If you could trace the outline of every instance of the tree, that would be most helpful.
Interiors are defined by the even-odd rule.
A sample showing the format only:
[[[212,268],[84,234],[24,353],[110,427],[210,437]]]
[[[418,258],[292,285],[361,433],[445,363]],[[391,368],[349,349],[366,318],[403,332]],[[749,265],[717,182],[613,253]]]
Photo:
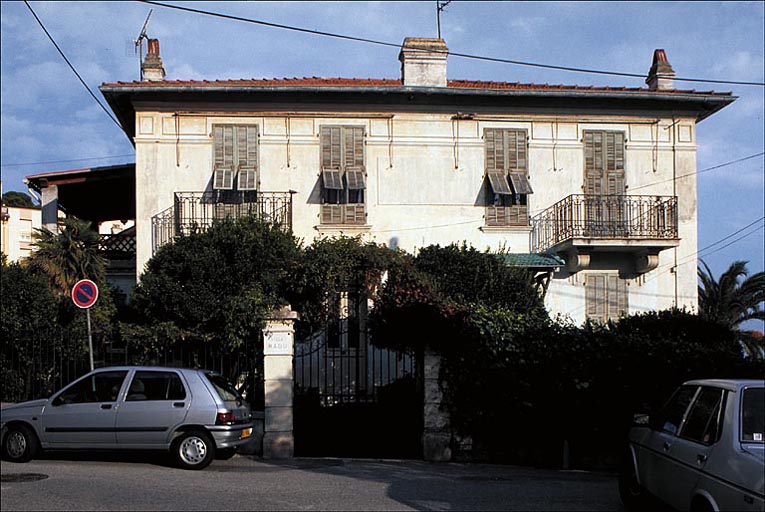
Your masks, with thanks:
[[[10,191],[2,194],[2,204],[6,206],[14,207],[31,208],[36,208],[30,196],[22,192],[14,191]]]
[[[745,322],[751,320],[765,320],[765,311],[762,306],[765,301],[765,273],[759,272],[750,276],[747,270],[745,261],[734,261],[717,281],[704,261],[698,269],[699,283],[699,311],[701,317],[714,321],[741,332],[739,337],[744,348],[749,354],[754,356],[763,353],[763,345],[762,338],[755,337],[749,331],[740,331],[740,326]]]
[[[87,278],[101,284],[105,279],[106,259],[99,254],[98,248],[99,238],[97,233],[91,229],[89,222],[71,217],[64,219],[62,228],[57,234],[45,228],[35,230],[33,237],[36,250],[29,258],[29,262],[32,267],[47,276],[54,291],[61,296],[69,295],[74,284],[80,279]]]

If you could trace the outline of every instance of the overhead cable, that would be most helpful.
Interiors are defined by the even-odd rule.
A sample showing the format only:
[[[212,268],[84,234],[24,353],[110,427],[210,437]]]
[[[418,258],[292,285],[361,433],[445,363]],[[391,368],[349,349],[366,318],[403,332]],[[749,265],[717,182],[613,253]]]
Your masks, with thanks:
[[[256,24],[276,28],[364,43],[390,47],[401,48],[400,44],[329,32],[310,29],[260,20],[203,10],[163,3],[152,0],[136,0],[136,1],[157,6],[226,19]],[[618,76],[636,78],[645,78],[644,74],[599,70],[546,64],[461,53],[434,49],[429,51],[435,53],[445,53],[451,56],[477,60],[525,66],[564,71],[591,74]],[[677,81],[711,83],[734,85],[759,86],[765,86],[765,82],[734,81],[709,79],[673,77]]]

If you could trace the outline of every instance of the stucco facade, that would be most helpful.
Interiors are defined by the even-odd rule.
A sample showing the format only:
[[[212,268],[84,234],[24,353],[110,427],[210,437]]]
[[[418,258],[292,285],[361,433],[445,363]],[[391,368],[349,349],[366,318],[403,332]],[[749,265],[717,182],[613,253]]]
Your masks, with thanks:
[[[585,286],[588,274],[617,275],[626,288],[627,313],[676,307],[697,307],[696,269],[697,233],[696,170],[696,123],[735,99],[729,95],[675,90],[661,78],[659,89],[559,88],[445,80],[445,53],[433,69],[422,69],[422,54],[413,69],[428,81],[417,87],[417,76],[395,80],[312,79],[271,81],[189,82],[161,81],[106,84],[101,88],[120,119],[132,132],[136,149],[136,219],[137,275],[141,274],[158,243],[153,225],[159,216],[171,217],[177,192],[212,192],[215,161],[214,125],[257,125],[258,192],[292,192],[292,231],[307,244],[319,236],[354,235],[412,252],[426,245],[465,242],[478,248],[523,253],[545,251],[559,254],[566,262],[554,274],[544,299],[552,314],[568,315],[577,323],[587,318]],[[669,198],[673,201],[673,235],[658,239],[613,236],[594,241],[586,238],[539,248],[532,231],[548,209],[568,196],[585,194],[585,133],[592,131],[617,132],[624,136],[623,198]],[[322,126],[363,127],[366,222],[327,224],[322,217]],[[488,225],[486,214],[493,195],[487,177],[485,130],[494,128],[522,130],[526,138],[526,176],[533,192],[527,195],[528,225]]]
[[[16,262],[28,258],[34,249],[32,236],[35,229],[41,228],[41,212],[39,208],[29,208],[2,206],[2,252],[7,258],[7,262]]]

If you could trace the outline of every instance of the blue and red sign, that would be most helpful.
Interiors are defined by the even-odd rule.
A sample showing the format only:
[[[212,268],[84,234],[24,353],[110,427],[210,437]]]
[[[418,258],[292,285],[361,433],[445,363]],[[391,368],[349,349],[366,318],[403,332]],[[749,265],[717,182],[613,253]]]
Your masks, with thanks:
[[[76,283],[72,289],[71,297],[74,303],[77,307],[85,309],[92,307],[98,298],[98,287],[94,282],[88,279],[82,279]]]

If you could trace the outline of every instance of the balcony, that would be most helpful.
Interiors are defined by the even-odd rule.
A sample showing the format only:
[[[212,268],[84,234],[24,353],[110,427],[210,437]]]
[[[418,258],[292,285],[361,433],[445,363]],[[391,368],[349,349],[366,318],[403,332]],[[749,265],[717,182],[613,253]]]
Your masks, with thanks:
[[[569,196],[551,206],[532,219],[532,252],[566,253],[569,271],[581,270],[589,265],[589,253],[596,251],[624,252],[636,254],[636,272],[641,273],[652,270],[658,263],[658,254],[662,249],[678,246],[678,227],[677,198],[672,196],[598,195],[578,194]]]
[[[293,191],[284,192],[237,191],[217,190],[202,192],[178,192],[174,194],[174,205],[152,217],[152,248],[153,254],[163,245],[176,237],[206,230],[216,222],[221,220],[253,216],[265,222],[277,224],[287,231],[292,230],[292,199]]]
[[[105,257],[110,261],[119,260],[135,260],[136,254],[136,240],[134,234],[119,234],[99,235],[99,242],[98,249],[99,253]]]

